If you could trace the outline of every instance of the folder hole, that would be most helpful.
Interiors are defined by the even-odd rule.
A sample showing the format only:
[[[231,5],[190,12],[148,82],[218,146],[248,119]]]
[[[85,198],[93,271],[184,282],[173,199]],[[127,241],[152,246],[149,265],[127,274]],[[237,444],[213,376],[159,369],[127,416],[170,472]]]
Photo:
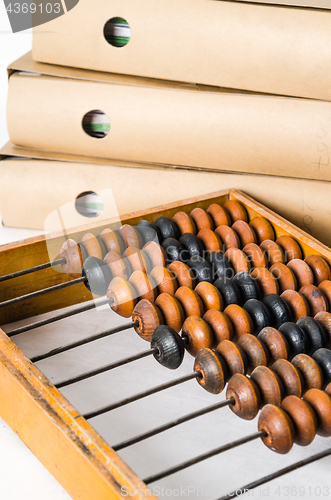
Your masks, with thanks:
[[[104,36],[107,42],[114,47],[120,48],[124,47],[129,43],[131,36],[131,30],[130,26],[126,20],[120,17],[114,17],[107,21],[104,27]]]
[[[85,217],[90,218],[94,218],[100,216],[103,212],[104,208],[104,204],[102,198],[96,193],[92,191],[88,191],[82,193],[78,195],[75,201],[75,208],[79,214]]]
[[[102,139],[106,137],[110,131],[110,121],[108,117],[105,113],[100,110],[92,110],[83,117],[82,126],[85,132],[90,136],[98,139]]]

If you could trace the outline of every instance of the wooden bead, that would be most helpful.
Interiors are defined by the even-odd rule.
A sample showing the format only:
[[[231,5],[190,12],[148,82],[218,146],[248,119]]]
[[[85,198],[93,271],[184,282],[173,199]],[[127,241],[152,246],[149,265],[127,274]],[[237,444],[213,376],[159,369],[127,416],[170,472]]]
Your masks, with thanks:
[[[124,242],[126,248],[132,247],[136,247],[138,249],[142,248],[143,244],[142,239],[138,231],[133,227],[131,225],[125,224],[118,230],[119,234]]]
[[[213,204],[208,207],[207,212],[212,218],[214,223],[215,228],[221,225],[230,225],[231,223],[231,219],[229,214],[226,209],[222,207],[218,204]]]
[[[142,240],[142,244],[144,247],[147,243],[152,242],[159,244],[159,237],[160,233],[158,232],[156,227],[151,224],[146,224],[146,220],[145,223],[141,223],[144,221],[140,221],[136,227],[135,225],[135,229],[139,234]]]
[[[138,335],[143,339],[150,342],[153,334],[156,328],[164,323],[164,319],[160,310],[156,305],[147,300],[143,299],[138,302],[133,311],[132,318],[133,322],[138,322],[138,326],[134,327]]]
[[[201,318],[197,316],[191,316],[185,319],[182,329],[182,336],[185,343],[186,350],[193,356],[195,357],[200,350],[206,348],[210,349],[213,347],[214,341],[213,335],[211,330],[207,323]]]
[[[248,365],[246,356],[244,352],[240,346],[228,340],[224,340],[216,347],[215,351],[222,356],[226,363],[228,369],[229,377],[237,373],[246,374]]]
[[[83,237],[81,241],[81,246],[82,244],[86,252],[87,256],[92,256],[102,260],[103,257],[101,248],[99,243],[96,237],[91,233],[86,233]]]
[[[151,270],[150,275],[153,279],[155,283],[158,288],[158,294],[165,293],[169,294],[174,295],[178,287],[177,281],[173,273],[169,270],[161,266],[156,266]]]
[[[283,410],[273,405],[266,405],[262,410],[259,417],[258,426],[258,431],[263,431],[267,434],[261,438],[264,444],[273,451],[280,454],[287,454],[292,449],[295,437],[295,430],[291,417]]]
[[[127,259],[122,257],[114,251],[110,251],[112,252],[108,252],[104,259],[104,261],[110,269],[112,273],[113,277],[119,277],[128,280],[131,274],[131,268]]]
[[[231,279],[224,277],[220,277],[215,281],[214,286],[219,290],[221,294],[223,299],[223,303],[224,307],[226,307],[231,304],[235,304],[240,305],[242,301],[241,293],[237,285]]]
[[[260,247],[267,257],[269,265],[269,267],[277,263],[281,263],[285,264],[285,258],[284,253],[281,247],[275,241],[266,239],[268,240],[265,240],[260,243]]]
[[[214,309],[210,309],[204,314],[203,318],[205,322],[209,325],[212,331],[215,341],[214,346],[216,347],[221,341],[226,340],[232,340],[234,335],[234,330],[233,325],[231,321],[228,316],[221,312]]]
[[[157,295],[157,288],[155,283],[153,279],[146,274],[141,271],[134,271],[130,277],[129,281],[133,286],[136,292],[136,297],[139,299],[145,299],[151,301],[149,302],[154,302]]]
[[[156,242],[154,241],[150,241],[145,244],[143,248],[143,251],[147,256],[149,260],[152,269],[153,267],[160,266],[165,267],[167,264],[167,255],[163,247]]]
[[[261,403],[261,398],[259,390],[254,381],[241,374],[235,374],[229,381],[226,393],[226,399],[233,399],[233,404],[230,405],[230,409],[239,417],[246,420],[252,420],[257,416]]]
[[[140,270],[146,273],[150,273],[151,267],[149,260],[146,254],[142,251],[137,248],[132,246],[127,248],[123,255],[124,258],[126,258],[130,265],[132,271]]]
[[[331,383],[327,385],[324,390],[326,393],[327,394],[331,397]]]
[[[212,269],[212,276],[213,280],[220,278],[226,277],[232,279],[235,274],[234,270],[231,265],[228,261],[224,256],[224,255],[219,252],[212,252],[206,257],[207,262],[211,265]]]
[[[268,269],[262,268],[254,268],[250,273],[252,277],[255,281],[257,285],[259,292],[259,296],[262,298],[270,294],[278,294],[279,292],[278,282],[273,275]]]
[[[196,286],[195,291],[200,297],[203,303],[205,310],[214,309],[218,311],[223,310],[223,300],[221,295],[219,291],[215,286],[210,283],[206,282],[201,282]]]
[[[126,318],[130,318],[132,316],[137,300],[136,293],[132,285],[127,281],[119,277],[115,277],[111,282],[108,289],[107,294],[107,298],[111,299],[113,302],[110,307],[115,312],[119,315]]]
[[[265,240],[269,240],[274,241],[275,239],[275,234],[272,226],[268,220],[262,217],[257,217],[253,219],[252,219],[250,223],[249,224],[254,230],[257,236],[257,241],[259,245]]]
[[[211,350],[207,348],[203,348],[198,353],[195,359],[194,366],[194,371],[199,373],[199,377],[197,379],[198,383],[207,391],[213,394],[219,394],[223,391],[227,377],[226,365],[225,364],[221,357]]]
[[[323,376],[323,386],[327,386],[331,381],[331,352],[329,349],[323,348],[319,348],[321,349],[316,350],[313,355],[313,359],[317,362],[322,372]]]
[[[298,321],[301,317],[310,316],[310,311],[308,303],[303,295],[298,292],[294,290],[285,290],[280,296],[287,304],[289,308],[294,322]]]
[[[215,229],[215,234],[218,236],[221,243],[221,247],[222,251],[226,251],[230,248],[240,248],[240,241],[238,236],[236,232],[230,227],[226,225],[221,225]]]
[[[203,243],[202,242],[198,237],[190,233],[186,233],[180,237],[179,242],[182,247],[187,253],[189,257],[190,258],[196,255],[203,257],[205,252]]]
[[[283,400],[281,407],[290,417],[293,423],[295,431],[295,436],[294,443],[300,446],[308,446],[315,438],[317,426],[317,421],[315,413],[311,406],[305,401],[296,396],[290,395]]]
[[[330,396],[323,391],[316,389],[311,389],[307,391],[303,397],[304,400],[310,404],[314,411],[316,415],[317,419],[317,429],[316,433],[321,436],[326,437],[331,437],[331,400]]]
[[[250,299],[258,299],[258,288],[256,282],[250,274],[245,272],[238,272],[234,277],[232,281],[239,288],[243,305]]]
[[[220,252],[222,244],[220,239],[216,233],[210,229],[204,228],[199,231],[199,232],[197,236],[202,242],[206,250],[206,255],[207,255],[212,252]]]
[[[186,317],[193,316],[197,316],[202,317],[204,313],[204,306],[201,299],[197,293],[193,290],[187,287],[183,286],[178,288],[178,289],[175,293],[175,297],[181,304],[183,308]]]
[[[237,248],[230,248],[224,254],[225,258],[229,261],[233,268],[236,274],[240,272],[244,272],[248,273],[250,271],[251,267],[249,260],[245,253]]]
[[[331,314],[328,312],[318,312],[314,317],[315,321],[317,321],[320,325],[324,331],[326,335],[326,347],[329,348],[331,347]]]
[[[125,247],[122,239],[117,233],[113,231],[108,228],[106,228],[101,232],[100,237],[102,240],[108,252],[114,251],[115,252],[120,255],[122,255],[125,250]]]
[[[198,255],[192,256],[187,263],[188,267],[189,266],[193,273],[197,284],[204,281],[211,283],[213,283],[212,268],[210,264],[203,258]]]
[[[153,354],[154,358],[163,366],[169,369],[175,370],[182,364],[184,357],[185,350],[182,338],[172,329],[165,325],[161,325],[156,328],[153,334],[151,341],[151,349],[156,351]]]
[[[254,243],[250,243],[243,248],[243,252],[247,255],[248,258],[252,268],[267,268],[268,264],[267,258],[265,253],[263,251],[258,245]]]
[[[74,278],[79,278],[82,274],[83,260],[81,250],[79,245],[72,239],[68,239],[62,246],[60,253],[60,259],[64,258],[65,262],[62,266],[63,271],[71,277]]]
[[[162,246],[164,249],[167,255],[167,259],[169,262],[178,261],[187,262],[189,258],[189,255],[185,248],[176,240],[172,238],[167,238],[162,242]]]
[[[162,241],[168,238],[180,239],[180,231],[175,221],[163,216],[160,216],[155,222],[154,224],[160,232],[162,237]]]
[[[106,295],[108,288],[112,278],[111,272],[108,266],[101,260],[92,256],[88,256],[84,262],[82,270],[82,277],[85,277],[84,283],[85,287],[94,295],[101,296]]]
[[[185,316],[184,311],[179,301],[173,296],[167,293],[162,293],[156,297],[155,303],[160,309],[164,319],[166,325],[173,329],[178,333],[181,329],[184,322]]]
[[[253,371],[251,375],[251,379],[256,383],[261,393],[262,405],[271,404],[278,406],[280,406],[283,396],[284,391],[282,383],[277,374],[267,367],[263,366],[257,366]]]
[[[319,366],[313,358],[304,353],[299,353],[293,358],[291,362],[296,369],[299,370],[302,375],[304,382],[304,388],[306,391],[313,388],[321,389],[323,384],[323,379],[322,372]]]
[[[270,326],[271,322],[271,318],[269,314],[268,310],[263,303],[255,299],[250,299],[244,304],[244,308],[250,316],[252,320],[254,327],[252,335],[257,336],[263,328]]]
[[[282,293],[286,290],[290,289],[295,291],[297,288],[297,283],[296,278],[292,270],[285,265],[281,263],[277,263],[271,266],[270,271],[278,282],[279,292]]]
[[[317,350],[326,346],[326,335],[323,329],[317,321],[310,317],[305,317],[301,318],[297,321],[297,324],[304,332],[308,340],[308,349],[307,354],[312,355]]]
[[[314,283],[314,277],[313,273],[311,269],[307,263],[301,259],[293,259],[288,262],[287,266],[292,270],[296,277],[297,282],[297,286],[299,289],[305,285],[309,285]]]
[[[329,305],[331,305],[331,282],[330,280],[326,280],[324,281],[318,285],[318,287],[324,294],[327,299]]]
[[[312,316],[314,316],[319,312],[328,311],[329,305],[326,297],[321,289],[312,285],[304,285],[299,291],[305,298],[309,305],[310,311]]]
[[[224,314],[229,317],[233,325],[234,329],[234,339],[235,341],[243,335],[248,334],[252,334],[254,327],[252,320],[248,313],[241,307],[235,304],[228,305],[224,311]]]
[[[284,359],[280,359],[271,365],[271,370],[277,374],[279,378],[282,382],[284,389],[284,396],[294,395],[300,398],[303,392],[303,379],[300,372],[288,361]]]
[[[290,311],[286,303],[282,298],[277,295],[273,294],[269,294],[264,298],[262,302],[267,307],[271,320],[271,324],[268,326],[272,326],[278,328],[284,323],[291,321],[291,316]]]
[[[248,368],[247,373],[249,374],[258,366],[268,366],[269,356],[268,351],[264,343],[254,336],[249,334],[245,334],[239,338],[237,343],[239,347],[243,350],[246,356],[248,364]]]
[[[192,289],[195,288],[196,283],[193,271],[189,267],[188,265],[179,261],[175,261],[168,265],[169,270],[175,278],[179,287],[184,286]]]
[[[313,273],[314,277],[314,283],[317,287],[321,283],[326,280],[331,280],[331,271],[328,263],[321,256],[315,255],[309,255],[304,260],[310,267]]]
[[[289,348],[288,355],[288,359],[291,361],[293,357],[300,353],[307,353],[309,348],[309,341],[305,333],[297,324],[290,322],[286,322],[279,327],[279,330],[287,340]]]
[[[279,359],[287,359],[288,355],[289,347],[288,343],[286,339],[277,329],[270,327],[266,327],[258,334],[257,338],[266,345],[268,350],[271,362],[276,361]]]
[[[246,210],[243,205],[239,202],[235,200],[229,200],[225,202],[224,207],[226,209],[230,216],[232,223],[236,222],[238,220],[242,220],[246,222],[248,221],[248,216]]]
[[[194,221],[197,228],[198,233],[201,229],[205,228],[213,230],[214,229],[214,225],[213,221],[211,217],[207,212],[202,209],[197,207],[191,211],[190,215],[193,220]]]
[[[193,220],[189,215],[182,211],[178,212],[174,215],[173,220],[177,225],[180,231],[181,235],[185,234],[186,233],[190,233],[196,235],[196,228],[195,224]]]
[[[287,235],[284,235],[279,237],[276,241],[276,242],[283,250],[285,258],[285,261],[288,262],[293,259],[302,259],[302,252],[300,247],[296,240],[292,237]]]
[[[108,252],[108,251],[102,239],[99,234],[99,236],[96,236],[96,239],[100,247],[102,257],[102,261],[103,260]]]
[[[256,243],[257,239],[256,234],[253,228],[246,222],[242,220],[238,220],[232,225],[232,229],[235,231],[239,238],[240,242],[240,248],[242,248],[251,243]]]

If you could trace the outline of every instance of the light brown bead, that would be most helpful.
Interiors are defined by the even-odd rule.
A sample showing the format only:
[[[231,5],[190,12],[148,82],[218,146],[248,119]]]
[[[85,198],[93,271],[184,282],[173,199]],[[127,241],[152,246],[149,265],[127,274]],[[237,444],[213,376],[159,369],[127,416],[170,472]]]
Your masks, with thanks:
[[[248,368],[247,373],[250,374],[258,366],[268,366],[269,356],[268,351],[264,343],[260,341],[257,337],[249,334],[245,334],[239,338],[237,344],[244,352],[246,356],[248,364]]]
[[[138,321],[139,325],[135,327],[135,330],[140,337],[145,340],[149,342],[151,341],[153,333],[157,327],[164,323],[163,315],[158,307],[154,304],[147,300],[143,299],[138,302],[133,311],[132,320],[134,322]]]
[[[269,240],[274,241],[275,239],[275,234],[272,226],[268,220],[262,217],[254,217],[249,224],[254,230],[257,236],[257,241],[259,245],[265,240]]]
[[[246,272],[248,273],[250,271],[251,267],[249,260],[245,253],[237,248],[230,248],[225,252],[224,256],[232,265],[236,274],[240,272]]]
[[[163,293],[167,293],[173,296],[178,287],[177,281],[175,277],[172,272],[164,267],[160,266],[156,266],[151,270],[150,274],[158,288],[158,292],[159,294]]]
[[[149,302],[154,302],[157,295],[157,288],[155,283],[151,277],[141,271],[134,271],[130,277],[129,281],[133,286],[136,292],[137,299],[145,299],[151,301]]]
[[[291,395],[299,397],[302,395],[304,382],[301,373],[296,369],[294,365],[287,360],[283,359],[279,359],[271,365],[271,370],[277,374],[279,378],[282,382],[284,389],[284,396],[288,396]]]
[[[260,243],[260,247],[265,254],[266,254],[269,264],[270,268],[273,264],[277,263],[281,263],[285,264],[285,260],[284,253],[282,249],[275,241],[269,240],[265,240]]]
[[[235,304],[229,304],[224,311],[224,314],[229,317],[233,326],[234,330],[234,340],[236,341],[243,335],[248,334],[252,334],[254,327],[252,320],[250,316],[245,309]]]
[[[311,269],[307,263],[301,259],[293,259],[288,262],[287,266],[292,270],[296,277],[298,290],[305,285],[314,284],[314,277],[313,273]]]
[[[134,308],[137,302],[136,292],[131,284],[127,281],[121,278],[117,277],[111,281],[107,293],[107,298],[111,299],[113,302],[110,306],[112,310],[122,317],[129,318],[132,316]]]
[[[62,266],[63,271],[71,277],[74,278],[79,278],[82,274],[83,259],[80,247],[74,240],[68,238],[62,246],[60,253],[60,259],[64,258],[66,261]]]
[[[125,250],[125,247],[123,241],[119,235],[115,232],[111,230],[108,227],[101,232],[100,237],[102,240],[108,252],[113,251],[120,255],[122,255]]]
[[[317,286],[322,282],[326,280],[331,280],[331,271],[328,263],[321,256],[315,255],[310,255],[305,258],[305,262],[309,265],[313,273],[314,277],[314,284]]]
[[[256,268],[252,270],[250,274],[256,281],[258,286],[259,292],[261,299],[267,295],[272,294],[279,294],[279,290],[278,283],[276,279],[268,269],[261,267],[260,268]]]
[[[267,258],[265,254],[258,245],[254,243],[250,243],[243,248],[243,252],[247,255],[248,258],[252,268],[265,268],[269,265],[268,264]]]
[[[324,281],[318,285],[318,287],[324,294],[327,299],[329,305],[331,305],[331,282],[330,280],[326,280]]]
[[[123,255],[124,258],[126,258],[130,265],[132,272],[138,270],[142,271],[146,273],[150,273],[151,269],[151,265],[147,256],[144,252],[135,247],[132,246],[127,248]]]
[[[310,316],[310,311],[308,303],[303,295],[298,292],[294,290],[289,290],[284,291],[280,296],[288,305],[294,322],[298,321],[301,317]]]
[[[331,397],[331,381],[325,388],[324,390],[326,393],[327,394]]]
[[[312,408],[308,403],[296,396],[290,395],[283,400],[281,407],[290,417],[293,423],[295,431],[295,436],[294,443],[300,446],[307,446],[312,443],[316,435],[317,421],[315,413]]]
[[[304,296],[309,306],[310,312],[313,317],[318,313],[324,311],[328,311],[329,305],[327,300],[322,290],[317,287],[313,285],[306,285],[299,289],[299,293]]]
[[[96,237],[91,233],[86,233],[83,237],[81,241],[81,246],[82,244],[86,252],[87,256],[92,256],[97,258],[101,260],[103,259],[102,251],[99,243]]]
[[[321,370],[319,366],[313,358],[304,353],[300,353],[293,358],[291,362],[296,369],[299,370],[302,375],[304,382],[304,390],[306,391],[313,388],[321,389],[323,384],[323,376]]]
[[[202,242],[206,250],[206,255],[207,255],[212,252],[219,252],[221,251],[222,243],[220,239],[216,233],[210,229],[204,228],[199,231],[199,232],[197,236]]]
[[[278,244],[283,250],[285,258],[285,261],[288,262],[293,259],[302,259],[302,252],[300,247],[296,240],[292,237],[287,235],[284,235],[279,237],[276,241]]]
[[[210,283],[206,282],[201,282],[196,286],[195,291],[200,297],[204,305],[205,310],[214,309],[218,311],[223,310],[223,300],[222,296],[219,291],[215,286]]]
[[[139,249],[142,247],[142,239],[140,235],[136,229],[130,225],[126,224],[125,224],[118,230],[119,234],[124,242],[126,248],[133,247],[135,247]]]
[[[184,286],[194,289],[196,282],[195,278],[194,273],[185,263],[178,261],[173,261],[168,267],[172,274],[175,278],[179,287]]]
[[[268,404],[261,411],[258,422],[258,430],[266,432],[266,435],[261,438],[264,444],[273,451],[280,454],[287,454],[292,449],[295,437],[295,429],[291,418],[284,410],[273,405]]]
[[[316,415],[317,419],[317,434],[324,437],[331,437],[331,400],[330,396],[323,391],[318,389],[311,389],[307,391],[303,397],[304,400],[310,404],[314,411]]]
[[[222,356],[225,361],[228,368],[229,375],[231,376],[237,373],[246,374],[248,365],[246,356],[244,352],[241,347],[233,342],[228,340],[224,340],[216,347],[215,351]]]
[[[251,375],[251,379],[256,383],[260,391],[262,400],[262,405],[271,404],[278,406],[280,406],[283,396],[284,391],[282,383],[277,374],[267,367],[263,366],[257,366],[253,371]]]
[[[207,348],[203,348],[198,353],[195,359],[194,366],[194,371],[199,373],[200,375],[197,379],[198,383],[207,391],[213,394],[219,394],[223,391],[227,377],[226,365],[225,364],[221,357],[211,350]]]
[[[229,249],[230,248],[240,248],[240,241],[238,236],[236,232],[230,227],[226,225],[220,225],[222,226],[218,226],[215,230],[215,233],[219,238],[221,242],[221,249],[225,251]]]
[[[290,289],[292,290],[296,290],[297,284],[296,278],[292,270],[285,265],[281,263],[277,263],[270,267],[270,271],[278,282],[279,292],[282,293],[286,290]]]
[[[145,244],[142,250],[147,256],[149,260],[152,269],[153,267],[160,266],[165,267],[167,264],[167,255],[165,251],[162,246],[160,246],[157,242],[153,241],[150,241]]]
[[[155,303],[160,309],[164,319],[166,325],[173,329],[179,334],[185,319],[185,314],[183,309],[179,301],[173,296],[167,293],[162,293],[156,297]]]
[[[213,204],[208,207],[207,212],[212,218],[214,223],[215,228],[219,226],[220,225],[230,225],[231,223],[231,219],[229,214],[226,209],[217,204]]]
[[[234,335],[234,331],[232,323],[228,316],[219,311],[213,310],[215,309],[210,309],[204,314],[203,318],[207,323],[210,327],[213,333],[215,340],[214,346],[216,347],[221,341],[226,340],[232,340]]]
[[[102,258],[103,260],[108,252],[108,251],[100,235],[96,237],[98,244],[99,244],[102,256]]]
[[[186,317],[193,316],[197,316],[202,317],[204,313],[204,306],[198,294],[193,290],[187,287],[183,286],[179,288],[175,293],[175,297],[181,304],[183,308]]]
[[[229,200],[225,202],[224,207],[226,209],[230,216],[232,223],[236,222],[238,220],[242,220],[246,222],[248,221],[248,216],[246,210],[243,205],[239,202],[235,200]]]
[[[327,343],[326,347],[330,349],[331,345],[331,314],[328,312],[323,311],[318,313],[313,318],[321,325],[323,329],[326,334],[327,339]]]
[[[180,211],[175,214],[173,218],[174,222],[178,225],[181,235],[185,234],[186,233],[190,233],[196,235],[196,227],[195,223],[191,217],[189,215],[182,211]]]
[[[201,318],[197,316],[189,316],[185,321],[182,328],[182,336],[185,342],[186,349],[192,356],[196,356],[198,352],[202,349],[206,348],[210,349],[213,347],[214,341],[213,335],[211,330],[207,323]]]
[[[234,374],[229,381],[226,393],[226,399],[230,399],[233,398],[234,402],[229,407],[239,417],[246,420],[252,420],[257,416],[261,403],[261,398],[259,390],[254,381],[241,374]]]
[[[112,273],[113,277],[119,277],[128,280],[131,274],[131,268],[127,259],[122,257],[114,251],[110,251],[112,252],[108,252],[104,259],[104,261],[110,269]]]
[[[197,207],[191,211],[190,215],[194,222],[196,226],[198,233],[201,229],[205,228],[213,230],[214,228],[214,224],[212,219],[210,215],[202,209]]]
[[[235,231],[239,238],[240,244],[240,248],[244,247],[248,244],[257,242],[257,239],[256,234],[253,228],[246,222],[242,220],[238,220],[232,225],[232,229]]]
[[[270,362],[278,361],[276,360],[280,359],[287,359],[288,357],[289,348],[288,343],[284,336],[276,329],[272,327],[264,327],[260,332],[257,337],[260,341],[264,343],[268,350],[270,358]]]

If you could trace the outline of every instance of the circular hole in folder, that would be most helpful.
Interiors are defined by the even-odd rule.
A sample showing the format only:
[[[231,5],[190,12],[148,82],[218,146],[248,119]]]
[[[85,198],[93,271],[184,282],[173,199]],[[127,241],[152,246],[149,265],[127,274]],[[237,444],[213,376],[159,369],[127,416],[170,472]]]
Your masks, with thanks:
[[[85,132],[93,138],[102,139],[107,136],[110,131],[110,121],[107,115],[103,112],[99,110],[92,110],[86,114],[83,118],[82,125]]]
[[[75,201],[75,207],[78,213],[84,217],[93,218],[100,216],[103,212],[104,208],[104,204],[102,198],[96,193],[92,191],[88,191],[82,193],[78,195]]]
[[[131,30],[130,26],[126,20],[120,17],[114,17],[107,21],[104,27],[104,36],[107,42],[111,45],[118,48],[122,48],[128,44],[131,38]]]

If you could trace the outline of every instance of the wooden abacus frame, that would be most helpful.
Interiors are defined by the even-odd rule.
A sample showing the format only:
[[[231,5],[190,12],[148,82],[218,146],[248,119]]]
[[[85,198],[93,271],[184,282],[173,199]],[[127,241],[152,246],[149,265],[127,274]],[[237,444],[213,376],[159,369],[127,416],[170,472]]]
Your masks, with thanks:
[[[106,500],[122,498],[121,487],[137,492],[130,498],[140,498],[139,491],[149,489],[130,469],[84,418],[77,412],[55,387],[9,338],[0,328],[0,415],[75,500]],[[138,212],[122,217],[122,223],[135,225],[144,218],[152,222],[162,215],[171,217],[179,210],[189,212],[196,207],[206,208],[212,203],[224,204],[226,200],[233,199],[242,203],[248,212],[249,220],[257,216],[265,217],[272,225],[277,236],[292,235],[300,244],[304,257],[315,254],[323,256],[331,266],[331,250],[292,224],[244,194],[233,190],[226,190],[206,196],[158,207],[147,212]],[[50,237],[38,237],[0,247],[1,274],[6,274],[49,261],[49,248],[56,255],[65,240],[63,234],[55,234]],[[91,295],[81,283],[75,287],[75,293],[67,289],[0,310],[0,325],[6,324],[93,299]],[[51,268],[18,278],[0,284],[0,302],[67,281],[68,276]],[[105,227],[118,228],[118,221],[111,220],[67,231],[65,236],[78,241],[88,231],[98,235]],[[150,494],[148,498],[157,498]]]

